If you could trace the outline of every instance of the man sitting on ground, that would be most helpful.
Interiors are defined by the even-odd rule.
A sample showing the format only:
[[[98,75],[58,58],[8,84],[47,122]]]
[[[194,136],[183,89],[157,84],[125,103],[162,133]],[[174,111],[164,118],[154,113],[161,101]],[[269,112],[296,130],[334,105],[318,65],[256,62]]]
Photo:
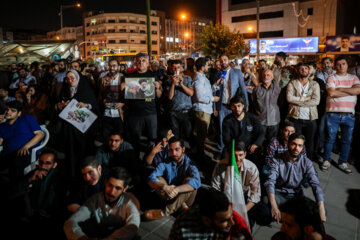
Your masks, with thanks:
[[[270,170],[268,178],[264,185],[267,191],[268,197],[263,200],[267,204],[268,209],[264,211],[264,218],[269,220],[269,224],[271,221],[271,217],[278,222],[281,220],[281,215],[278,206],[279,205],[292,198],[299,195],[303,195],[303,185],[302,185],[304,178],[306,178],[313,191],[318,205],[320,215],[322,221],[326,221],[324,202],[324,194],[321,188],[317,174],[311,160],[301,153],[303,149],[305,138],[302,134],[294,133],[289,137],[288,144],[288,151],[273,160],[270,164]]]
[[[165,216],[167,216],[177,211],[181,208],[186,209],[192,205],[195,199],[197,191],[201,184],[199,172],[196,166],[192,162],[189,157],[184,154],[185,149],[184,142],[176,137],[173,137],[169,140],[170,156],[166,161],[159,164],[155,170],[149,177],[149,185],[160,197],[164,201],[165,205],[162,209],[154,209],[145,211],[144,215],[147,220],[152,220],[159,219]]]
[[[250,218],[252,224],[255,216],[250,211],[260,200],[261,193],[259,173],[257,168],[255,164],[245,158],[246,156],[246,145],[242,142],[235,142],[235,147],[234,152],[237,166],[239,170],[242,184],[242,188],[244,192],[244,196],[246,204],[246,209]],[[225,185],[226,181],[226,175],[229,159],[230,158],[226,158],[219,162],[215,167],[212,178],[211,183],[212,187],[219,191],[224,192]]]
[[[32,148],[37,146],[42,138],[43,134],[39,125],[33,116],[29,115],[22,116],[22,110],[23,106],[21,102],[17,101],[11,101],[6,104],[7,108],[5,112],[5,118],[7,122],[0,124],[0,145],[4,146],[3,150],[0,154],[1,164],[0,168],[4,169],[9,168],[9,177],[13,180],[23,177],[25,168],[30,164],[31,158],[31,152]]]
[[[233,210],[232,206],[225,194],[214,189],[205,189],[199,203],[199,208],[193,208],[185,212],[177,218],[173,225],[169,236],[169,240],[201,239],[245,239],[250,240],[252,237],[243,218]]]
[[[121,167],[114,167],[110,172],[105,181],[105,191],[96,194],[91,197],[80,207],[78,211],[71,216],[64,224],[64,230],[68,239],[88,239],[92,238],[103,239],[132,239],[136,234],[140,224],[139,202],[133,195],[126,192],[131,178],[127,170]]]
[[[293,240],[314,239],[335,240],[334,238],[326,234],[325,231],[324,226],[319,213],[317,204],[312,200],[303,196],[299,196],[289,200],[280,206],[282,225],[280,231],[285,233]]]
[[[93,195],[100,192],[104,190],[104,181],[105,177],[108,172],[106,168],[103,169],[97,158],[93,156],[89,156],[84,159],[80,164],[81,172],[84,181],[79,182],[79,183],[74,185],[70,190],[69,196],[67,202],[67,210],[72,213],[76,212],[85,201]]]

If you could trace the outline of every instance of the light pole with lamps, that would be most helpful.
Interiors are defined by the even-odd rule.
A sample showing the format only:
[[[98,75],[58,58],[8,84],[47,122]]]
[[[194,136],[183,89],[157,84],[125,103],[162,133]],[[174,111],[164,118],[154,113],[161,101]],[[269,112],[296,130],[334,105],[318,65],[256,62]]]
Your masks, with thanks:
[[[80,8],[81,6],[81,4],[79,3],[72,5],[60,5],[60,14],[59,12],[61,23],[61,40],[63,40],[63,10],[66,9],[75,7]]]

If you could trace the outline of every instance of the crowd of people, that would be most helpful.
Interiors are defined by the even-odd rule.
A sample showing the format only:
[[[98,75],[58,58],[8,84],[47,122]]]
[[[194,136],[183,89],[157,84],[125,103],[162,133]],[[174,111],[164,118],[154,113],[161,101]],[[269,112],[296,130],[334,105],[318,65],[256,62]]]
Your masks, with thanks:
[[[323,224],[326,220],[325,199],[314,164],[319,164],[321,170],[326,171],[335,163],[345,174],[352,174],[347,162],[358,163],[360,111],[357,96],[360,92],[360,65],[350,70],[347,57],[339,56],[334,60],[325,56],[321,61],[321,68],[314,62],[302,62],[293,67],[288,64],[286,53],[278,52],[271,67],[265,60],[260,60],[255,69],[248,59],[244,59],[238,68],[225,53],[215,60],[209,57],[189,58],[185,60],[149,61],[147,54],[139,53],[130,67],[113,58],[103,65],[88,65],[80,60],[69,62],[64,59],[48,64],[33,63],[28,67],[23,64],[12,64],[1,74],[0,89],[0,168],[0,183],[7,194],[2,199],[3,212],[7,216],[9,229],[15,225],[19,236],[23,233],[43,239],[136,239],[140,222],[160,219],[170,215],[177,217],[168,239],[227,239],[231,236],[240,239],[252,239],[251,233],[254,225],[267,226],[273,221],[282,222],[281,233],[274,235],[272,239],[303,239],[310,236],[314,239],[332,239],[325,231]],[[241,181],[247,216],[239,215],[225,194],[227,169],[233,154]],[[75,99],[76,106],[98,116],[86,131],[81,131],[72,123],[58,116]],[[44,127],[48,130],[50,137],[46,147],[32,154],[34,148],[40,145],[45,134]],[[304,197],[303,189],[311,186],[316,202]],[[339,153],[338,162],[331,160],[332,151]],[[34,156],[38,164],[33,167]],[[294,223],[299,226],[294,233]]]

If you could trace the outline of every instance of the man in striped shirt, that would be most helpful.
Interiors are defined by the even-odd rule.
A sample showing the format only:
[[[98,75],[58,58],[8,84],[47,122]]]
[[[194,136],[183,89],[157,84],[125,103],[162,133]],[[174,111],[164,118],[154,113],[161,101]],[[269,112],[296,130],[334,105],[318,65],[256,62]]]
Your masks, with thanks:
[[[328,93],[326,110],[327,114],[327,119],[326,121],[328,134],[325,145],[324,157],[324,161],[320,169],[324,171],[329,170],[331,153],[336,137],[339,125],[341,129],[341,150],[338,162],[339,168],[346,173],[350,174],[352,172],[348,167],[346,163],[349,155],[351,139],[355,121],[354,110],[357,100],[357,95],[360,94],[360,82],[357,76],[353,75],[347,73],[348,67],[347,60],[341,56],[335,60],[336,71],[337,70],[336,74],[330,76],[327,80],[327,84],[326,88]]]

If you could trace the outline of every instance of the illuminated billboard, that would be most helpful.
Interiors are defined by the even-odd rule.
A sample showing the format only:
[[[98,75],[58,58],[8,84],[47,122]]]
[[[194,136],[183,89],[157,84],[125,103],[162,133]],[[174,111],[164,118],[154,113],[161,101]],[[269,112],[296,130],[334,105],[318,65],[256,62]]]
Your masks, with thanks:
[[[276,53],[281,51],[287,53],[314,53],[318,52],[319,37],[305,37],[303,38],[293,38],[271,39],[260,39],[260,45],[259,50],[260,54],[267,53]],[[256,54],[256,40],[250,40],[250,54]]]
[[[360,51],[360,35],[345,35],[343,36],[327,36],[326,39],[326,52],[353,52]]]

